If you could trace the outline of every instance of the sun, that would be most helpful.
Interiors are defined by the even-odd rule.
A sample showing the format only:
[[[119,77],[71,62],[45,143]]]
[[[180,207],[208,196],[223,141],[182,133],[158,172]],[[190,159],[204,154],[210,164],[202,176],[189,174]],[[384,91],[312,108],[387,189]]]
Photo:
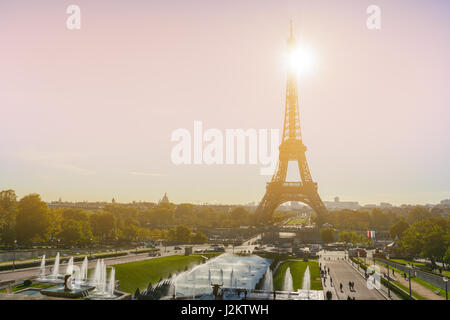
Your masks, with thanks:
[[[316,55],[312,47],[304,45],[306,46],[296,47],[291,49],[287,54],[287,60],[288,70],[295,72],[302,76],[304,75],[311,74],[315,70],[316,66]]]

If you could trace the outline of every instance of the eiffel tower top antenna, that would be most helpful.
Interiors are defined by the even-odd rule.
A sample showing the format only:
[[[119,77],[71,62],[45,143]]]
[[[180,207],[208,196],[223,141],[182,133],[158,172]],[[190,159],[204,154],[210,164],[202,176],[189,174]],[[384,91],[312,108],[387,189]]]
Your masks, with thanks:
[[[293,21],[291,17],[290,22],[290,37],[292,40],[293,36]]]
[[[291,17],[290,22],[290,33],[288,41],[288,43],[295,43],[296,40],[294,36],[293,29],[293,20]]]

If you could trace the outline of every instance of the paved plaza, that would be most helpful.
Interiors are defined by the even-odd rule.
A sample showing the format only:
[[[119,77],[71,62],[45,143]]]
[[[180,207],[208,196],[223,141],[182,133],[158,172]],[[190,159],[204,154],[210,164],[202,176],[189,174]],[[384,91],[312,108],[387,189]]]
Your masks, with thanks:
[[[348,297],[355,298],[355,300],[386,300],[385,296],[375,289],[369,289],[363,276],[348,263],[345,259],[345,252],[330,252],[322,251],[320,257],[319,261],[322,265],[322,269],[326,267],[330,269],[330,274],[333,281],[333,286],[331,286],[330,279],[329,275],[324,282],[323,280],[324,292],[324,296],[329,289],[333,295],[333,300],[347,300]],[[349,281],[354,282],[354,291],[350,291],[348,285]],[[340,282],[343,286],[342,291],[340,289]]]

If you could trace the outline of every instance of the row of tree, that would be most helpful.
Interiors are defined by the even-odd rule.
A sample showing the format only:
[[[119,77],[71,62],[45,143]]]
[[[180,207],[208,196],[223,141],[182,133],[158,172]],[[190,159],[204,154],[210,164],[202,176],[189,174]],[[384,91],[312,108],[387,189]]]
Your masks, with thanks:
[[[389,231],[392,239],[398,241],[398,246],[397,250],[404,256],[415,258],[425,258],[430,260],[433,264],[437,261],[450,264],[450,218],[445,219],[441,217],[425,216],[416,220],[410,224],[404,218],[392,225]],[[366,237],[364,233],[359,233],[352,231],[342,231],[338,233],[337,240],[346,244],[359,245],[366,245],[372,241]],[[321,229],[320,234],[324,243],[330,243],[336,241],[335,237],[336,231],[333,227],[326,227]],[[419,212],[417,209],[413,211]]]
[[[450,264],[450,218],[445,219],[440,217],[429,217],[416,221],[410,225],[407,221],[402,220],[393,225],[390,231],[392,237],[399,240],[400,250],[412,257],[420,257],[429,259],[433,263],[437,261],[445,262],[446,264]]]
[[[424,219],[430,217],[439,217],[440,215],[433,213],[427,208],[420,206],[409,208],[406,212],[394,212],[390,210],[383,210],[376,208],[372,209],[371,211],[363,209],[357,210],[341,210],[329,211],[323,214],[321,217],[322,222],[330,224],[338,230],[353,231],[363,231],[368,230],[385,231],[389,230],[391,226],[402,220],[410,224]],[[313,216],[313,221],[318,221],[317,216]]]
[[[85,244],[100,241],[136,241],[164,239],[173,242],[183,242],[204,243],[208,239],[197,229],[205,229],[217,227],[233,227],[252,223],[253,217],[244,207],[236,207],[231,212],[225,211],[217,211],[213,208],[197,207],[191,204],[175,205],[171,203],[162,203],[148,210],[140,210],[135,207],[117,204],[106,205],[103,209],[95,212],[76,208],[62,208],[50,209],[38,194],[29,194],[18,201],[15,192],[12,190],[0,191],[0,242],[10,244],[16,241],[20,244],[29,244],[41,242],[47,242],[71,244]]]

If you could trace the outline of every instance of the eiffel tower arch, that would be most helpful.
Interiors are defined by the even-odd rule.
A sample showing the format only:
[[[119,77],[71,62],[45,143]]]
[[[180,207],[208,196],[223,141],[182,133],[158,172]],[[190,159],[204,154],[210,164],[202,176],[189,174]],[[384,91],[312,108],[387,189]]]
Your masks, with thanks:
[[[267,221],[280,204],[290,201],[296,201],[304,203],[311,207],[315,211],[318,216],[318,224],[320,224],[323,214],[327,211],[318,193],[318,185],[312,179],[305,153],[307,149],[302,140],[300,122],[298,96],[298,76],[296,70],[288,70],[286,91],[285,112],[282,141],[279,147],[279,158],[277,168],[270,182],[267,183],[266,192],[256,211],[258,217],[261,222]],[[290,182],[286,181],[288,165],[289,161],[296,161],[298,165],[301,181]],[[292,32],[292,22],[291,20],[290,31],[290,36],[287,43],[288,54],[295,50],[296,42]]]

